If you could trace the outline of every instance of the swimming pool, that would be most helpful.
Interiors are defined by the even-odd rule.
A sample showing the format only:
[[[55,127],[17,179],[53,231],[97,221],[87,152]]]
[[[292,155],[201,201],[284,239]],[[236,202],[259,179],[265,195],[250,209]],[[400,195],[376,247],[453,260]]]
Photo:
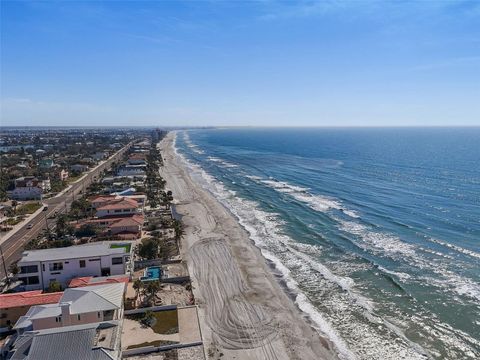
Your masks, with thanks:
[[[161,274],[161,268],[158,266],[154,266],[152,267],[147,267],[144,271],[144,276],[140,277],[140,280],[144,282],[148,281],[159,280],[160,280]]]

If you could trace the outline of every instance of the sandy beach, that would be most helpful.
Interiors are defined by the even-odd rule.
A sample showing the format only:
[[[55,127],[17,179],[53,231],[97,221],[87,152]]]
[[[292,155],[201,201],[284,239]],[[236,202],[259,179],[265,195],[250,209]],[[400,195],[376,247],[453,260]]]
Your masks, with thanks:
[[[182,241],[182,255],[186,259],[192,279],[193,290],[199,309],[199,315],[205,350],[210,359],[333,359],[337,357],[330,342],[313,329],[275,279],[260,251],[250,240],[248,234],[229,211],[225,208],[207,191],[193,181],[173,147],[174,133],[169,133],[160,145],[165,164],[160,173],[167,180],[167,188],[172,190],[176,203],[176,211],[183,216],[186,233]]]

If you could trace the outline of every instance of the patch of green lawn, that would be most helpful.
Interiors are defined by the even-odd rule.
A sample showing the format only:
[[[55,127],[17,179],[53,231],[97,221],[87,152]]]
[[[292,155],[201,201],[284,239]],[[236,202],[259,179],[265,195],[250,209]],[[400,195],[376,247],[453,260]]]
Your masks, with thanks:
[[[150,326],[155,333],[160,334],[173,334],[178,332],[178,315],[177,310],[168,310],[164,311],[158,311],[152,313],[156,320],[154,325]],[[127,315],[127,318],[138,321],[140,322],[144,315],[143,313],[139,314]]]
[[[171,310],[167,311],[159,311],[152,314],[156,317],[156,321],[152,328],[156,333],[161,334],[170,334],[178,332],[178,317],[177,310]]]
[[[126,249],[126,253],[129,253],[131,249],[131,244],[112,244],[111,243],[110,248],[114,249],[115,248],[124,248]]]
[[[24,204],[16,209],[16,215],[20,215],[31,214],[38,210],[42,205],[41,204],[41,203],[36,202],[34,203],[30,203]]]
[[[11,226],[12,226],[16,225],[22,221],[23,221],[23,217],[17,217],[15,218],[8,218],[5,222],[4,220],[4,224]]]

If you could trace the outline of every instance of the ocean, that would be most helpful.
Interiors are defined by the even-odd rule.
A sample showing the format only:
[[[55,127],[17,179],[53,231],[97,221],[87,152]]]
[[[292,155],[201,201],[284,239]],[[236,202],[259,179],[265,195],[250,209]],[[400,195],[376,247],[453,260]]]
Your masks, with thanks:
[[[344,359],[480,359],[480,128],[229,128],[219,129],[177,131],[175,146],[196,180],[216,197],[238,220],[261,251],[280,281],[315,328],[324,333],[333,341]]]

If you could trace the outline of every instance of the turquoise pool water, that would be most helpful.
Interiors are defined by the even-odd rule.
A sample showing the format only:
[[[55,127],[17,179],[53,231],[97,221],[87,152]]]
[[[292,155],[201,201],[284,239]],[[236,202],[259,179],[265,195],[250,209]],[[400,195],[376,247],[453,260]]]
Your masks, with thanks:
[[[150,267],[146,268],[144,272],[144,276],[139,279],[143,281],[159,280],[161,275],[161,271],[160,267],[156,266],[154,267]]]

